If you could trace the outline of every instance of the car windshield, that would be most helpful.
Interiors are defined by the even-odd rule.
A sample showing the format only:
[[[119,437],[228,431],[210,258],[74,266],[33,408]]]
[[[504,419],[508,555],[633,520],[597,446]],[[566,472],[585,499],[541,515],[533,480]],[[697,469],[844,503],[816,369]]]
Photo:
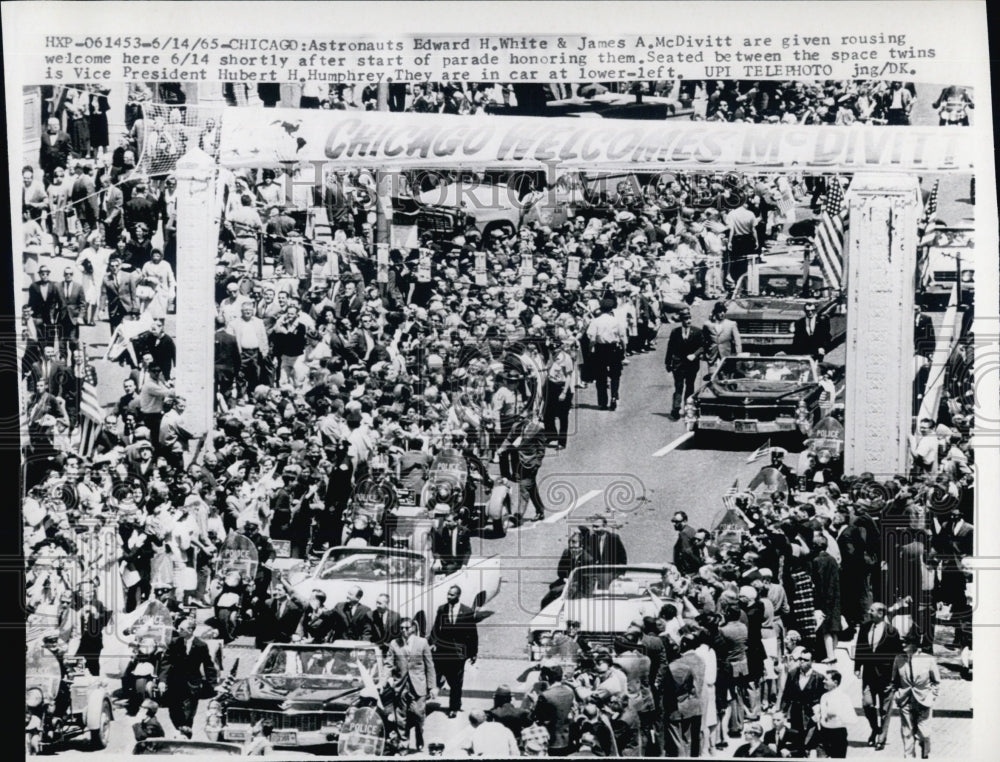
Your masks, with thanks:
[[[358,664],[362,665],[369,675],[376,675],[378,666],[375,649],[324,646],[313,648],[272,648],[255,674],[261,676],[291,678],[304,678],[354,682],[363,680]]]
[[[173,740],[155,739],[140,742],[134,747],[132,753],[136,755],[162,755],[166,754],[175,755],[203,755],[210,754],[214,755],[241,756],[242,752],[241,747],[229,744],[222,744],[178,741]]]
[[[456,479],[463,481],[468,477],[468,467],[465,458],[457,449],[447,448],[438,453],[434,458],[429,470],[429,476],[432,478],[438,475],[448,475]]]
[[[361,581],[381,581],[390,580],[395,583],[406,582],[422,583],[424,579],[425,561],[419,554],[392,553],[381,550],[366,551],[358,548],[336,549],[326,558],[317,573],[318,580],[353,579]]]
[[[628,600],[647,597],[652,592],[658,596],[663,586],[663,574],[658,570],[628,567],[595,567],[591,566],[578,568],[571,573],[567,586],[569,599],[574,599],[594,597],[609,597]]]
[[[724,360],[713,378],[713,382],[726,386],[745,386],[748,381],[777,387],[786,386],[790,387],[808,383],[813,380],[811,366],[807,359],[785,359],[777,357],[739,358],[728,357]]]
[[[741,286],[739,296],[761,296],[781,298],[788,298],[819,297],[826,293],[826,286],[822,277],[814,276],[809,277],[809,291],[803,295],[803,279],[801,273],[761,273],[758,278],[758,292],[754,294],[749,293],[748,280],[741,280]]]

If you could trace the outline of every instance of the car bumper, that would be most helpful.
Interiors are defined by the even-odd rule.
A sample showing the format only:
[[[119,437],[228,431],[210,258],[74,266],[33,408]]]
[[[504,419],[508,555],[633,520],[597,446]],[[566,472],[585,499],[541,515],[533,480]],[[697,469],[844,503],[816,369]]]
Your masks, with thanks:
[[[810,427],[808,423],[800,423],[791,418],[780,418],[773,421],[765,421],[743,420],[728,421],[716,416],[702,416],[693,421],[688,421],[688,431],[700,430],[723,431],[741,434],[771,433],[792,432],[808,433]]]
[[[339,737],[339,728],[331,728],[315,731],[273,730],[271,739],[272,747],[291,748],[317,746],[335,743]],[[251,725],[227,725],[220,728],[217,740],[227,742],[246,742],[252,737]]]

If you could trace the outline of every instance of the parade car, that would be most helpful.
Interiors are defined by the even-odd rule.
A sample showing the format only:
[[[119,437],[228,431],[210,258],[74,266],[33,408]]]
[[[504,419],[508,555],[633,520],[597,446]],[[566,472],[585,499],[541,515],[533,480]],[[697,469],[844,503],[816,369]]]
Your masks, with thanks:
[[[414,620],[420,631],[426,634],[438,607],[446,602],[448,589],[456,585],[462,590],[461,603],[477,609],[496,596],[500,586],[500,566],[497,558],[470,559],[466,566],[450,574],[438,574],[429,548],[345,547],[330,548],[313,569],[290,574],[289,581],[298,596],[306,600],[314,589],[326,593],[328,606],[332,606],[345,600],[347,591],[356,585],[362,592],[362,603],[371,607],[380,593],[388,594],[390,608]]]
[[[514,187],[503,184],[490,184],[470,182],[457,182],[448,184],[420,193],[417,199],[420,205],[429,205],[434,208],[446,208],[461,209],[474,220],[475,226],[483,236],[489,236],[495,231],[499,231],[508,237],[512,237],[520,226],[522,205],[518,192]]]
[[[636,564],[624,566],[582,566],[571,572],[562,591],[561,596],[544,607],[530,622],[528,634],[528,649],[531,660],[536,661],[546,657],[548,647],[556,636],[564,632],[568,621],[577,621],[581,624],[579,638],[593,646],[601,645],[610,646],[616,636],[624,632],[632,621],[647,616],[658,616],[664,601],[665,581],[672,568],[664,564]]]
[[[687,400],[685,418],[688,432],[722,431],[740,434],[777,433],[797,433],[806,436],[820,417],[824,389],[818,364],[809,356],[780,355],[767,357],[748,354],[741,354],[724,358],[706,384]]]
[[[225,756],[242,756],[243,747],[239,745],[224,743],[161,738],[151,738],[136,743],[132,750],[132,755],[192,755],[199,756],[207,754]]]
[[[970,303],[974,294],[975,260],[975,232],[972,226],[958,227],[940,227],[928,232],[920,242],[919,261],[922,303],[925,308],[945,308],[957,281],[961,281],[961,303]]]
[[[268,718],[274,724],[270,741],[274,747],[311,747],[337,743],[346,715],[365,697],[378,700],[388,687],[391,675],[378,645],[365,641],[340,640],[329,644],[271,643],[263,652],[249,675],[235,684],[231,696],[224,702],[216,700],[208,702],[206,732],[211,741],[244,742],[250,739],[253,725]]]
[[[808,256],[810,250],[804,246],[799,253],[784,253],[770,256],[764,263],[752,266],[751,271],[741,276],[734,287],[728,306],[728,318],[735,321],[739,330],[743,347],[746,351],[765,352],[789,351],[793,343],[795,322],[804,316],[806,304],[815,304],[817,317],[828,317],[830,322],[831,345],[835,344],[846,335],[846,315],[841,307],[843,300],[839,291],[828,287],[820,268],[813,265],[808,266],[808,280],[802,256]]]
[[[92,749],[101,750],[109,745],[113,716],[110,689],[106,679],[92,675],[84,669],[84,658],[64,656],[61,667],[56,655],[36,641],[29,644],[26,657],[25,711],[26,715],[25,744],[26,756],[49,752],[82,737],[88,739]]]

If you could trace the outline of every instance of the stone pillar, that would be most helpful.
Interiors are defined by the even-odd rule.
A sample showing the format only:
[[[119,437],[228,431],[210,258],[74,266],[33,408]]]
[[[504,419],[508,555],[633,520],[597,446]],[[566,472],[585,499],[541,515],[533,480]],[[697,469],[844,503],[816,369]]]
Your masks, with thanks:
[[[912,176],[871,175],[857,174],[847,195],[850,213],[846,247],[847,311],[845,429],[845,475],[855,475],[868,470],[882,480],[908,469],[908,438],[912,430],[913,348],[912,312],[916,286],[917,223],[921,208],[917,179]]]
[[[177,163],[177,305],[175,342],[177,347],[175,390],[188,401],[184,417],[190,431],[196,435],[207,433],[211,429],[214,410],[214,396],[213,387],[215,315],[214,275],[218,233],[219,212],[216,197],[216,165],[213,159],[199,148],[192,148]]]

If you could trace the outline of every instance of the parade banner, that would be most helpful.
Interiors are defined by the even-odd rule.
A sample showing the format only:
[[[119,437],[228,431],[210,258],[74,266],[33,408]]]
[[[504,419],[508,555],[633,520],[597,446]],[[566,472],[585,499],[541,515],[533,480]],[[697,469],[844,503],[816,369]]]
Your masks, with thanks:
[[[869,125],[836,126],[631,120],[584,120],[561,117],[483,117],[472,120],[455,115],[317,110],[239,108],[223,111],[219,162],[225,166],[267,166],[290,162],[383,167],[543,167],[555,165],[595,168],[732,170],[737,171],[783,170],[829,172],[914,172],[967,171],[972,167],[973,145],[961,127],[911,127],[901,130]]]

